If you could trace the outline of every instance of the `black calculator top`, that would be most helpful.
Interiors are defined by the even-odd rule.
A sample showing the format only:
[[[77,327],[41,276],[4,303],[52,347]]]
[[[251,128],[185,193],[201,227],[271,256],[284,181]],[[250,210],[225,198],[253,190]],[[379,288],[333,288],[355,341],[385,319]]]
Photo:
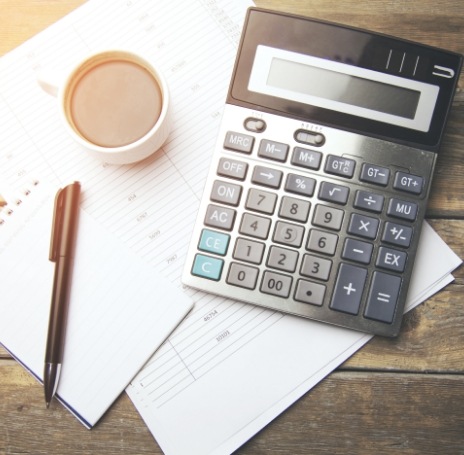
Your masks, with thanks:
[[[399,333],[439,148],[463,59],[457,54],[378,34],[292,15],[251,8],[248,13],[212,160],[190,246],[183,277],[184,284],[209,292],[270,309],[375,334],[394,337]]]
[[[377,33],[299,16],[257,8],[249,8],[228,96],[227,103],[251,108],[255,106],[273,113],[326,125],[423,149],[438,151],[439,146],[462,64],[462,58],[459,54]],[[342,85],[346,90],[340,91]]]

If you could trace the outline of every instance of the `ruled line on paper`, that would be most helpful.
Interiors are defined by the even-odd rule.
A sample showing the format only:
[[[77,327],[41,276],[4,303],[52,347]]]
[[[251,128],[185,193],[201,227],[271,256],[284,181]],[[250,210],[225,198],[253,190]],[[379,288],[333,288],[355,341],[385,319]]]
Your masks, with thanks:
[[[23,64],[15,66],[14,83],[28,88],[14,101],[16,122],[11,131],[11,142],[17,144],[20,139],[25,145],[14,150],[6,163],[5,171],[12,179],[19,168],[38,169],[46,178],[79,179],[89,190],[83,195],[82,208],[94,219],[142,257],[157,271],[179,286],[191,230],[216,139],[216,133],[229,82],[240,26],[217,6],[227,2],[170,2],[134,2],[130,8],[124,1],[112,2],[109,12],[106,3],[90,2],[88,13],[64,23],[58,33],[67,37],[57,42],[51,34],[39,43],[50,47],[25,46]],[[59,128],[53,100],[37,88],[34,79],[36,69],[58,62],[52,55],[64,54],[66,63],[70,63],[72,54],[79,56],[92,49],[104,47],[110,44],[129,46],[157,59],[167,76],[171,87],[176,128],[160,154],[141,163],[122,167],[95,162],[80,151]],[[245,346],[250,337],[265,329],[276,316],[272,313],[241,304],[229,302],[219,310],[214,310],[218,297],[203,297],[194,292],[197,301],[195,311],[169,340],[177,365],[185,365],[198,378]],[[164,400],[172,398],[186,385],[174,380],[165,382],[167,389],[161,395]],[[172,32],[172,23],[156,19],[168,14],[196,40],[185,40],[185,35]],[[48,119],[33,126],[34,145],[21,135],[34,118]],[[217,317],[207,322],[203,319],[212,311],[217,311]],[[215,60],[203,59],[206,46]],[[229,49],[224,48],[224,34],[229,42]],[[168,370],[162,381],[172,377]],[[30,154],[33,147],[38,154]],[[218,23],[225,27],[221,32]],[[153,398],[160,392],[154,391]]]

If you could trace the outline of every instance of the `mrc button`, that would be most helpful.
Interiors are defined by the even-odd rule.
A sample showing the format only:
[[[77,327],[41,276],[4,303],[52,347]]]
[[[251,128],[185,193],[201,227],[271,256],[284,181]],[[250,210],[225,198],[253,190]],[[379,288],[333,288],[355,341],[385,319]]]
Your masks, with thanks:
[[[230,131],[226,133],[224,144],[224,148],[230,150],[236,151],[249,154],[252,151],[254,143],[254,138],[253,136],[235,132]]]

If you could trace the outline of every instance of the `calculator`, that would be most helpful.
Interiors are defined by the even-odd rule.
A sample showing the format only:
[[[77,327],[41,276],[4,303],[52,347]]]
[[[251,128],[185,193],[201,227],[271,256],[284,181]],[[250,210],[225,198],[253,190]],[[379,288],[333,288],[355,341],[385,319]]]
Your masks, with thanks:
[[[399,332],[438,152],[462,64],[462,57],[455,53],[355,28],[258,8],[249,8],[247,15],[220,126],[219,132],[187,257],[182,280],[184,284],[204,291],[282,312],[369,333],[393,337]]]

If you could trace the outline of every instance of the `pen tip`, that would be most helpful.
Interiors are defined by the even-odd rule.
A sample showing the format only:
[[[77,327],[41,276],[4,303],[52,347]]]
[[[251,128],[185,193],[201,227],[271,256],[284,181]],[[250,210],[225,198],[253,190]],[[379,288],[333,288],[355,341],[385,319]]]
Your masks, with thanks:
[[[48,410],[50,403],[49,402],[46,402],[46,407]]]

